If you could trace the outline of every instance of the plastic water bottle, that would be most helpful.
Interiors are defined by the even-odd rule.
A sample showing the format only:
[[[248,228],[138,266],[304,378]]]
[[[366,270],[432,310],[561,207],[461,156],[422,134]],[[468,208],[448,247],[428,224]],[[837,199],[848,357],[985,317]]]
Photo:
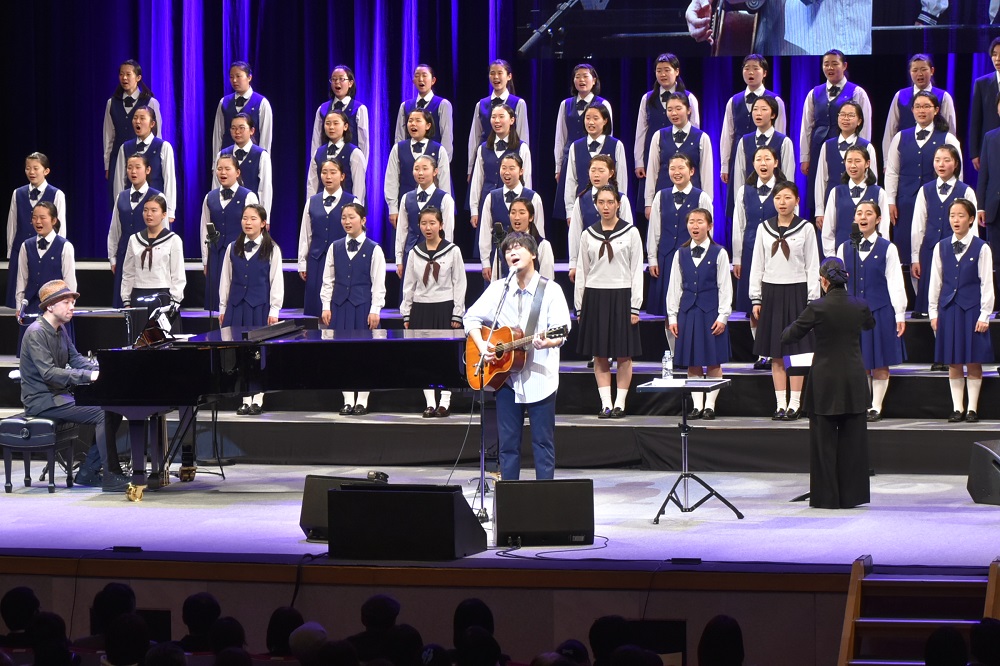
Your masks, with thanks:
[[[673,377],[673,358],[669,346],[664,352],[662,359],[662,379],[669,379]]]

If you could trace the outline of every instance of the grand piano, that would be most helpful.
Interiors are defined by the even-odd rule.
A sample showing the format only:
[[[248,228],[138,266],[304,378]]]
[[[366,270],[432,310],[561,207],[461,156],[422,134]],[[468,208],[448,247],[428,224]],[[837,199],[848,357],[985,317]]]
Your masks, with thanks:
[[[95,353],[101,369],[97,382],[76,388],[76,404],[101,407],[128,418],[133,466],[132,484],[127,492],[129,500],[140,501],[146,488],[154,490],[169,482],[166,471],[167,455],[172,448],[166,440],[165,415],[178,409],[179,422],[172,444],[181,446],[181,481],[193,480],[196,470],[194,455],[194,425],[199,409],[213,405],[222,398],[281,390],[373,390],[394,388],[465,387],[463,357],[465,338],[463,330],[293,330],[281,333],[286,322],[259,329],[229,327],[186,339],[168,340],[154,347],[110,349]],[[147,445],[153,468],[148,480],[143,462]]]

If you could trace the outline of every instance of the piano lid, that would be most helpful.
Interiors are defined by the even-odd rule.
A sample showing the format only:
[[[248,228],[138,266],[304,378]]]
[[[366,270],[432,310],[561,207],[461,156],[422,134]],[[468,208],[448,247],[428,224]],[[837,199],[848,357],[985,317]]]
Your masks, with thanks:
[[[395,329],[355,330],[312,329],[296,331],[292,333],[262,341],[245,340],[244,331],[253,330],[253,327],[237,327],[233,326],[211,331],[207,333],[173,341],[171,345],[181,347],[185,346],[244,345],[248,346],[277,345],[287,343],[360,342],[371,341],[375,342],[420,340],[425,341],[434,340],[443,342],[464,341],[466,336],[463,329],[417,330]]]

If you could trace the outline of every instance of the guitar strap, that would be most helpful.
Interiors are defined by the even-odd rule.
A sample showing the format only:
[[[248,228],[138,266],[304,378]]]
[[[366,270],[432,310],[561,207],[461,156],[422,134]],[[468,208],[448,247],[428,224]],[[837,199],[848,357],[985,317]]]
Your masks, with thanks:
[[[548,279],[539,275],[538,285],[532,301],[528,319],[524,333],[525,336],[534,336],[540,313],[543,296]]]

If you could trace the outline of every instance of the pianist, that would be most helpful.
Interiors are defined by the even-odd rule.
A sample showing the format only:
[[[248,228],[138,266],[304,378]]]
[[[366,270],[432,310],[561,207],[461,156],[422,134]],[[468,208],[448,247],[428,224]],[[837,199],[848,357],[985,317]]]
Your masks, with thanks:
[[[104,491],[119,492],[126,490],[128,479],[123,475],[117,457],[109,467],[108,451],[116,452],[114,434],[122,417],[109,417],[107,427],[105,412],[97,407],[76,406],[72,391],[74,386],[93,382],[98,376],[98,364],[80,354],[65,332],[64,326],[72,320],[75,303],[80,294],[72,291],[63,280],[53,280],[44,284],[39,291],[39,309],[42,314],[25,332],[20,360],[21,394],[26,416],[95,425],[95,441],[76,475],[76,484],[86,486],[101,486]]]

